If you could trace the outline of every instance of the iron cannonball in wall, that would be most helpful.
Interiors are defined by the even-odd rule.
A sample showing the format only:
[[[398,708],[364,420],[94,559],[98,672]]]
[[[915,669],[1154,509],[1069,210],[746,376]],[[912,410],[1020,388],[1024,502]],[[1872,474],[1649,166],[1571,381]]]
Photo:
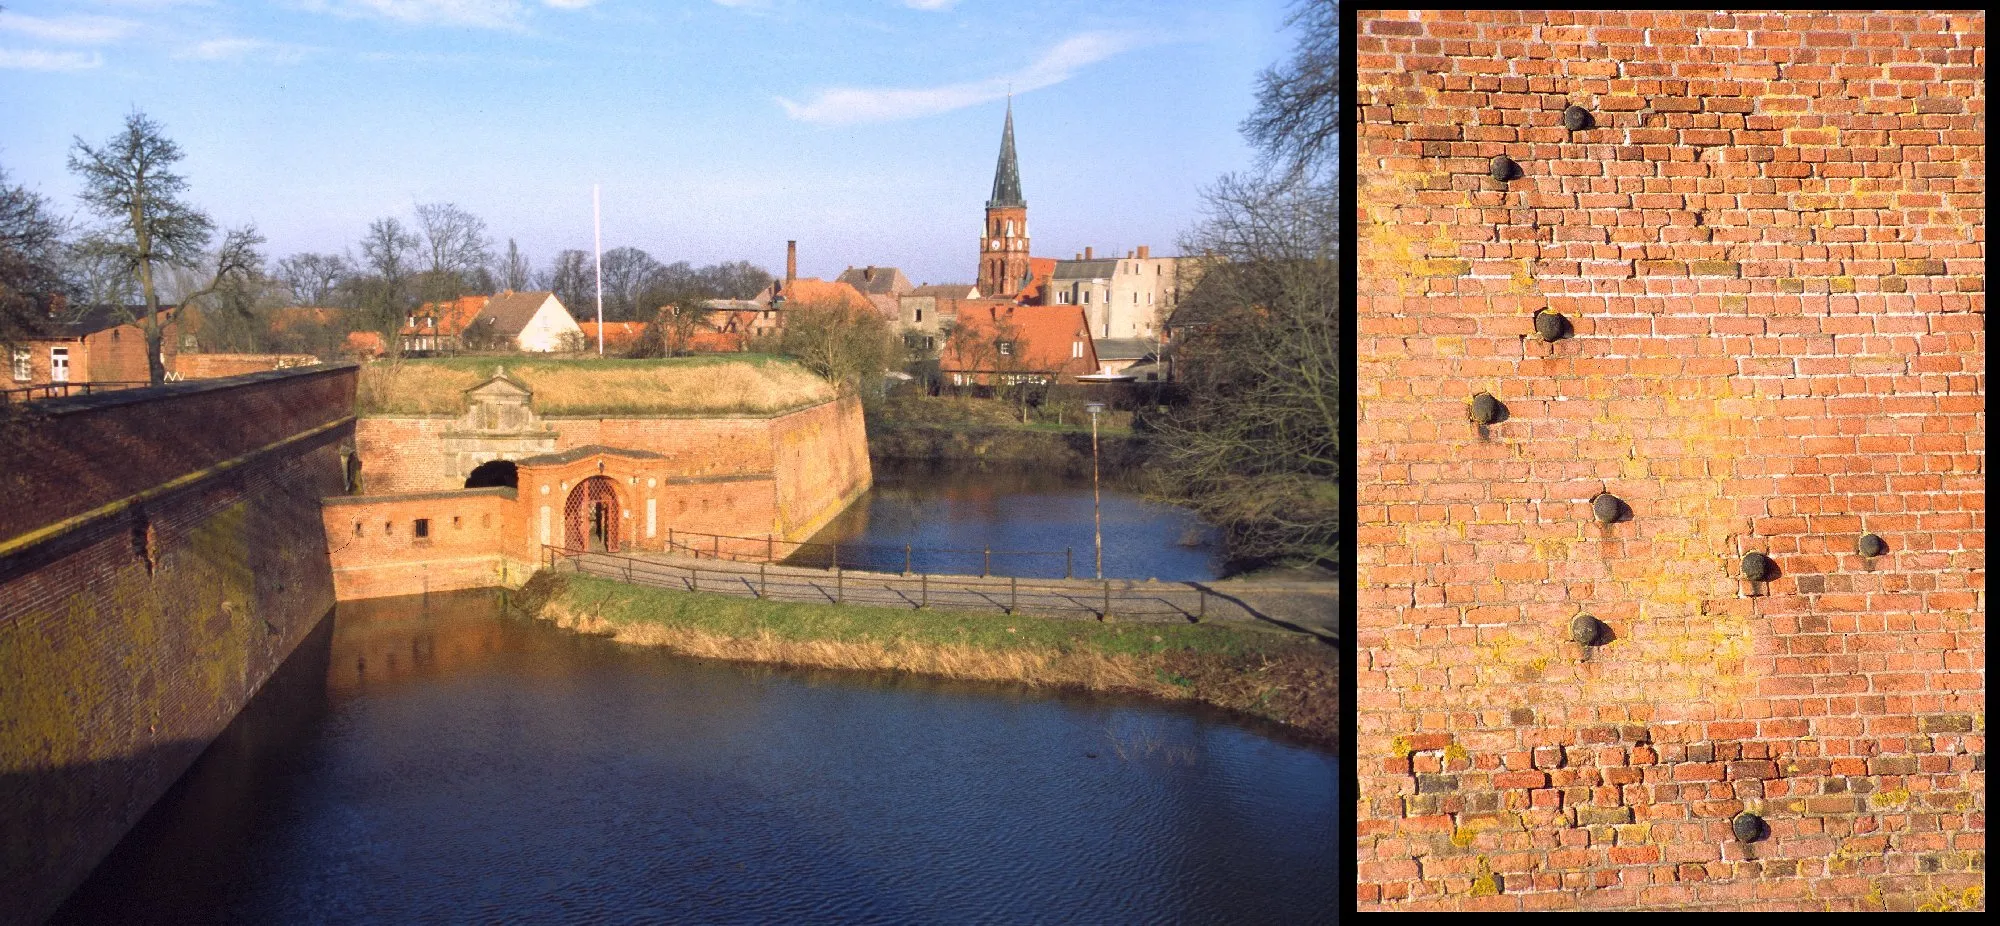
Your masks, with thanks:
[[[1731,822],[1732,833],[1739,842],[1748,843],[1756,841],[1764,833],[1765,823],[1759,815],[1748,812],[1743,812],[1734,817]]]
[[[1593,514],[1598,521],[1607,524],[1616,522],[1624,512],[1626,506],[1620,498],[1608,493],[1601,493],[1593,499],[1591,505]]]
[[[1857,552],[1866,557],[1874,557],[1883,555],[1888,549],[1886,542],[1879,535],[1872,533],[1867,533],[1860,536],[1857,542]]]
[[[1520,173],[1517,164],[1508,156],[1503,154],[1492,158],[1489,164],[1489,176],[1496,181],[1505,182],[1515,178]]]
[[[1574,132],[1592,127],[1593,120],[1589,112],[1577,105],[1570,105],[1562,112],[1562,123],[1568,131]]]
[[[1742,560],[1741,569],[1743,578],[1750,581],[1764,581],[1774,573],[1776,567],[1774,561],[1761,552],[1752,552],[1745,555]]]
[[[1468,418],[1475,423],[1482,425],[1491,424],[1501,419],[1504,408],[1496,398],[1486,392],[1479,392],[1473,397],[1469,405]]]
[[[1573,641],[1582,645],[1588,646],[1596,644],[1602,637],[1605,626],[1592,615],[1581,614],[1572,619],[1570,626],[1570,636]]]
[[[1554,342],[1563,338],[1568,328],[1567,319],[1560,313],[1545,309],[1536,311],[1533,319],[1535,332],[1538,338],[1546,342]]]

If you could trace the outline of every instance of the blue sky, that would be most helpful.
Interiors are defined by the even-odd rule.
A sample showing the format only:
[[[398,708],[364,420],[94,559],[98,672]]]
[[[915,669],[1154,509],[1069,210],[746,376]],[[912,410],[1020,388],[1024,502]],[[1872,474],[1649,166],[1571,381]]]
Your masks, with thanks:
[[[990,190],[1008,86],[1013,86],[1018,148],[1036,255],[1067,258],[1087,245],[1104,252],[1149,244],[1162,253],[1199,216],[1201,187],[1254,161],[1236,128],[1252,106],[1255,74],[1290,53],[1285,0],[1090,0],[267,0],[0,0],[0,167],[71,212],[76,184],[64,167],[73,136],[101,143],[136,106],[161,123],[184,150],[191,199],[226,227],[255,221],[272,256],[352,248],[372,218],[411,215],[415,202],[452,201],[484,218],[499,247],[512,236],[539,268],[561,247],[591,247],[591,183],[603,185],[605,247],[637,245],[661,260],[749,260],[781,272],[786,239],[799,239],[802,274],[831,277],[847,265],[899,265],[916,282],[972,281],[982,205]]]

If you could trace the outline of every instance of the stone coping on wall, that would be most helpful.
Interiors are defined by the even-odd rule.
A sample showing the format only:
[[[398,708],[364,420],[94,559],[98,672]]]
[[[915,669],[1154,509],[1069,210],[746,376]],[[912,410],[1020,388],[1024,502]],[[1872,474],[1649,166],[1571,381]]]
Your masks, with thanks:
[[[584,413],[546,413],[536,410],[535,417],[540,421],[661,420],[769,420],[781,418],[823,406],[837,403],[845,397],[836,397],[825,401],[811,402],[767,412],[753,413],[720,411]],[[465,410],[453,413],[428,415],[373,412],[357,416],[364,419],[457,421],[464,417]]]
[[[38,414],[54,417],[234,389],[294,378],[332,375],[359,368],[355,362],[337,362],[306,367],[296,367],[250,373],[215,379],[189,380],[158,385],[32,402],[32,409]]]
[[[502,486],[430,492],[395,494],[338,496],[326,497],[321,503],[327,507],[361,506],[380,503],[465,498],[469,497],[492,496],[513,500],[517,498],[517,489]]]
[[[666,459],[663,455],[650,451],[614,447],[598,444],[590,444],[566,450],[513,460],[517,466],[548,466],[565,464],[596,455],[616,456],[631,459]]]

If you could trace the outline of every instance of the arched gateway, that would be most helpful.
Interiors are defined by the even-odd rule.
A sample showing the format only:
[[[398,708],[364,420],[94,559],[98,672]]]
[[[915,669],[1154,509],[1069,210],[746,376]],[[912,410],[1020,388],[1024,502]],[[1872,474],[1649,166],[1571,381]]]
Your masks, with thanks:
[[[614,481],[602,475],[584,479],[570,492],[565,507],[565,548],[572,550],[587,550],[593,552],[618,552],[620,508]]]

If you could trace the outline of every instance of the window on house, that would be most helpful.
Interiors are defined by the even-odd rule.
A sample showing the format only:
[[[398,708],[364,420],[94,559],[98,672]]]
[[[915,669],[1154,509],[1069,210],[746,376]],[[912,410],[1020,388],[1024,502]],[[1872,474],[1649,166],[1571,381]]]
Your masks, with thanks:
[[[1084,344],[1080,341],[1077,341],[1073,343],[1072,359],[1082,359]]]
[[[455,529],[461,527],[461,518],[455,515],[452,519],[452,524]]]
[[[24,347],[15,347],[12,351],[12,375],[15,381],[26,381],[32,378],[31,349]]]
[[[392,533],[393,523],[385,521],[383,531],[386,536]]]
[[[417,539],[425,539],[429,537],[429,529],[430,523],[429,519],[416,519],[414,522],[414,537]]]
[[[996,347],[997,351],[1000,356],[1012,356],[1014,351],[1014,342],[1007,340],[996,341]]]
[[[1089,291],[1085,291],[1082,293],[1083,299],[1083,304],[1090,304],[1091,300]]]
[[[354,537],[362,537],[364,531],[362,522],[358,521],[354,523]]]
[[[923,310],[920,308],[915,310],[915,319],[916,323],[922,323],[923,319]]]

